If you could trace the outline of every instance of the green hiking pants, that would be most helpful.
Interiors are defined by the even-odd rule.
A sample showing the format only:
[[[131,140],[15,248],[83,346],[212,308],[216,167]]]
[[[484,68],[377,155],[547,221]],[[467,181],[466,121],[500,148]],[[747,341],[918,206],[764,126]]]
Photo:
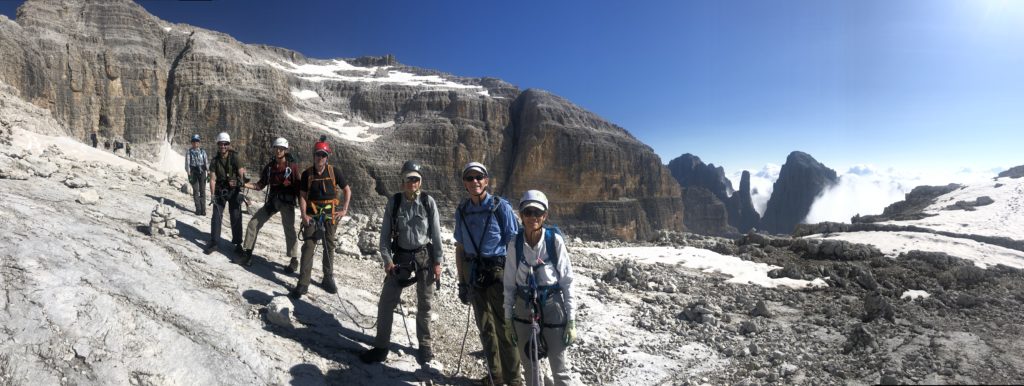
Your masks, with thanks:
[[[306,288],[310,285],[314,255],[313,255],[318,245],[318,241],[313,238],[315,230],[315,226],[307,226],[303,225],[301,233],[304,241],[301,249],[300,272],[298,283],[298,287]],[[334,250],[336,246],[336,235],[337,225],[327,220],[325,223],[325,232],[324,239],[319,242],[319,248],[322,252],[323,260],[322,264],[324,280],[330,279],[333,280],[333,264]]]
[[[495,382],[501,382],[505,384],[516,385],[522,384],[523,380],[520,374],[521,363],[519,353],[515,345],[505,333],[505,318],[503,305],[504,297],[502,280],[497,280],[491,285],[484,288],[472,288],[470,295],[470,300],[480,334],[481,342],[491,374],[495,375]],[[496,278],[501,278],[504,270],[498,267],[494,274]]]

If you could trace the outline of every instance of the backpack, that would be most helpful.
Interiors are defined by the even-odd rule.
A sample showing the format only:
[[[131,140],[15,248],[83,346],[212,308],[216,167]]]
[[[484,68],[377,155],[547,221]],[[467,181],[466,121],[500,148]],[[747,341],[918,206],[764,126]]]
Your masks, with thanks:
[[[544,226],[545,238],[545,248],[549,259],[543,264],[535,266],[534,270],[549,264],[555,265],[555,270],[556,280],[560,280],[560,273],[557,268],[558,258],[558,253],[555,247],[555,235],[562,235],[560,229],[556,225]],[[520,264],[526,264],[523,250],[525,245],[525,241],[524,230],[520,230],[517,234],[516,239],[516,263],[517,271]],[[530,283],[532,290],[537,290],[537,285],[531,274]],[[557,283],[548,287],[557,287],[560,285]]]
[[[560,229],[556,226],[544,226],[545,247],[548,257],[547,262],[533,267],[534,271],[549,264],[555,265],[556,284],[540,287],[538,286],[533,271],[528,276],[528,285],[539,303],[534,303],[535,309],[546,303],[549,292],[561,289],[559,282],[561,277],[560,272],[557,268],[558,258],[558,252],[555,248],[555,235],[561,235]],[[542,333],[537,335],[537,339],[531,339],[524,349],[525,356],[534,361],[547,357],[547,343]],[[520,264],[526,264],[523,250],[525,245],[524,230],[520,230],[516,237],[516,267],[517,271]],[[551,324],[543,323],[541,327],[553,328],[566,326],[564,324]],[[530,323],[532,322],[516,318],[517,321]]]
[[[461,218],[463,226],[469,239],[478,255],[470,261],[470,269],[469,276],[470,284],[477,288],[487,288],[502,279],[495,277],[497,268],[504,268],[504,259],[483,259],[479,254],[481,250],[480,245],[486,232],[482,233],[480,243],[473,239],[465,218],[465,212],[471,200],[467,198],[458,208],[457,212]],[[499,196],[493,195],[492,205],[488,212],[488,218],[484,221],[485,227],[491,220],[491,218],[495,218],[498,223],[499,233],[504,233],[504,212],[497,210],[505,200]]]
[[[397,228],[396,230],[398,212],[403,194],[400,192],[393,195],[392,200],[392,208],[391,225],[392,239],[396,238]],[[421,191],[420,198],[421,205],[426,209],[428,221],[428,233],[430,224],[433,222],[433,211],[429,203],[429,195],[425,192]]]
[[[392,199],[391,234],[392,243],[394,243],[397,237],[397,223],[398,213],[403,197],[403,193],[400,192],[393,195]],[[428,234],[433,221],[433,215],[434,209],[429,205],[430,197],[426,192],[421,191],[419,199],[421,204],[425,209],[427,213],[428,229]],[[432,242],[425,245],[427,249],[429,256],[432,261],[436,261],[436,257],[432,247],[431,249]]]
[[[484,222],[485,225],[489,223],[492,217],[497,219],[500,234],[504,234],[504,213],[498,210],[502,203],[507,201],[501,197],[496,195],[492,195],[492,206],[489,211],[488,217]],[[463,227],[466,231],[466,235],[470,238],[470,241],[473,245],[475,250],[479,255],[480,251],[480,246],[476,241],[472,239],[472,235],[469,231],[467,223],[465,219],[465,213],[466,209],[470,203],[470,199],[466,198],[459,206],[457,210],[462,220]]]

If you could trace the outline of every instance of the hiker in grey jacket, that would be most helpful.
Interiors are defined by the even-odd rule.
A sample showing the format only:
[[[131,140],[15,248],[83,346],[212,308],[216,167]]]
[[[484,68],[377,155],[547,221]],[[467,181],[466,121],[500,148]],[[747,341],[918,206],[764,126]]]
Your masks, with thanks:
[[[419,360],[425,363],[433,360],[431,332],[429,328],[435,282],[440,276],[443,259],[441,245],[439,215],[435,199],[421,191],[422,181],[421,167],[416,161],[406,161],[402,169],[402,192],[395,194],[387,203],[383,220],[379,245],[386,275],[378,306],[377,333],[373,348],[361,355],[360,359],[367,363],[379,362],[386,359],[392,330],[394,310],[398,304],[404,287],[416,284],[417,302],[416,332],[419,345]]]
[[[185,167],[188,174],[189,182],[192,188],[193,197],[197,215],[205,216],[206,212],[206,176],[209,169],[209,164],[206,151],[200,147],[200,138],[199,134],[194,134],[191,138],[191,148],[186,152],[185,159]]]

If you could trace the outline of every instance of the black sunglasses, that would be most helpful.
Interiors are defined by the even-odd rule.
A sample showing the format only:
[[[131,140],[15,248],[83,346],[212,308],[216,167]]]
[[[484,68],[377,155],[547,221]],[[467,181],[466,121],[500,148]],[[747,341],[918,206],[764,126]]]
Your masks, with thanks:
[[[527,208],[520,211],[523,216],[526,217],[531,217],[536,218],[540,217],[544,215],[545,211],[532,207]]]
[[[216,145],[221,146],[228,146],[231,144],[227,142],[220,142]]]
[[[471,182],[475,180],[480,181],[488,177],[481,175],[476,175],[474,176],[464,176],[463,179],[466,182]]]
[[[405,182],[409,183],[413,183],[420,182],[420,177],[410,176],[411,177],[406,177]]]
[[[328,153],[324,152],[316,152],[315,155],[317,157],[327,157],[328,155]]]

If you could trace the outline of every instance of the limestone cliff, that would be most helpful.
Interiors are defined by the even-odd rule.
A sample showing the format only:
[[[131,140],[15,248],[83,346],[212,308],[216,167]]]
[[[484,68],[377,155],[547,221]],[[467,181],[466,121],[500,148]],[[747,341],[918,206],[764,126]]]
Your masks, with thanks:
[[[787,158],[786,162],[781,168],[778,180],[774,184],[773,190],[759,228],[768,232],[786,234],[793,232],[795,226],[806,217],[815,199],[824,189],[837,183],[838,179],[836,172],[822,164],[806,153],[794,151]]]
[[[101,137],[131,141],[136,156],[152,156],[164,141],[184,149],[191,134],[198,133],[209,140],[222,130],[230,133],[248,168],[257,168],[268,156],[268,144],[275,136],[287,137],[301,162],[310,163],[308,150],[319,136],[327,134],[336,151],[331,160],[346,174],[353,189],[353,208],[358,212],[381,211],[387,194],[398,189],[398,170],[405,159],[420,159],[426,166],[425,189],[440,200],[443,218],[450,219],[455,206],[464,196],[458,173],[467,161],[482,161],[492,170],[494,191],[515,201],[525,189],[546,190],[553,203],[552,221],[583,237],[650,238],[657,229],[683,230],[683,211],[679,188],[653,151],[623,130],[557,96],[538,90],[521,91],[515,86],[494,78],[464,78],[437,71],[400,65],[393,56],[320,60],[284,48],[243,44],[222,33],[160,20],[130,0],[28,0],[18,11],[17,23],[0,16],[0,81],[15,87],[22,98],[49,110],[69,135],[84,141],[94,131]]]

